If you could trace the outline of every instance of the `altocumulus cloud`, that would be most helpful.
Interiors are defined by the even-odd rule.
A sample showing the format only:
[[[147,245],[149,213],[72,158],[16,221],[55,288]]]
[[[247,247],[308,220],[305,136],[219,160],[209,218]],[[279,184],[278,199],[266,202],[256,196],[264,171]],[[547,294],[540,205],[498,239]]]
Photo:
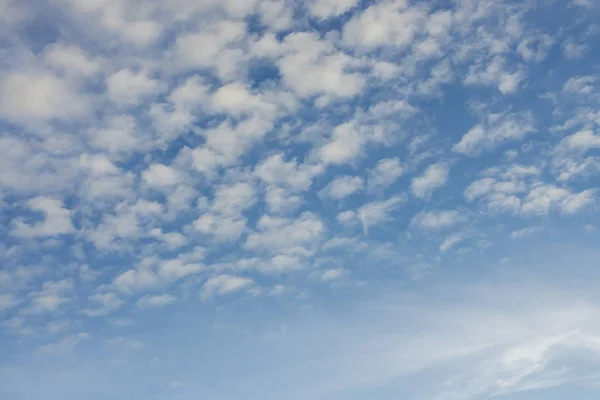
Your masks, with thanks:
[[[537,399],[551,387],[570,398],[597,398],[598,302],[589,286],[580,292],[574,287],[593,280],[600,180],[600,88],[597,28],[600,6],[594,1],[515,2],[511,1],[305,0],[158,0],[1,0],[0,5],[0,242],[0,354],[0,398],[165,398],[294,398]],[[570,280],[560,278],[568,267]]]

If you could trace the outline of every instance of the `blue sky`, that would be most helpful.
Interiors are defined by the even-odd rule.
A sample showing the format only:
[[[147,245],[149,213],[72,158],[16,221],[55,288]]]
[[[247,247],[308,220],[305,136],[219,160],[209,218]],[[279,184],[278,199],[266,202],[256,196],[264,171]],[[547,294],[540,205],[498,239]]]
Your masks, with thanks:
[[[597,399],[600,392],[600,301],[595,284],[598,278],[600,153],[599,4],[592,0],[513,1],[205,0],[0,0],[0,398],[23,400],[120,399],[363,399],[500,400]]]

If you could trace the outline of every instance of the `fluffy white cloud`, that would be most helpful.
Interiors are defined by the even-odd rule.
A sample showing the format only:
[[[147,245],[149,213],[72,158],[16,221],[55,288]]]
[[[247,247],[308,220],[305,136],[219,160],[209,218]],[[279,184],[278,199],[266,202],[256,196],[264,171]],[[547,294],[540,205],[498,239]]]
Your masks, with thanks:
[[[28,200],[26,204],[28,208],[34,211],[41,212],[44,216],[44,220],[33,224],[29,224],[20,219],[13,220],[13,225],[12,234],[19,237],[29,237],[52,236],[75,233],[75,229],[72,224],[71,219],[71,210],[64,208],[62,200],[41,196]]]
[[[600,148],[600,135],[595,134],[592,130],[584,130],[575,133],[566,138],[563,142],[567,147],[574,150],[583,151]]]
[[[317,34],[306,32],[298,32],[287,36],[284,40],[283,47],[286,53],[278,62],[285,84],[295,91],[300,97],[323,96],[322,99],[352,97],[358,94],[365,84],[366,80],[362,73],[352,71],[352,69],[358,70],[362,62],[336,50],[331,42],[319,38]]]
[[[155,163],[150,165],[146,170],[142,172],[142,178],[150,187],[159,188],[166,188],[171,187],[175,185],[179,182],[181,178],[176,170],[168,166],[160,164]]]
[[[176,64],[183,69],[214,69],[222,79],[228,80],[234,77],[240,62],[243,58],[243,53],[239,48],[237,44],[246,34],[246,25],[242,22],[222,20],[206,26],[198,32],[182,35],[177,38],[174,48],[174,55]]]
[[[384,189],[392,185],[398,178],[404,174],[405,170],[398,158],[390,158],[388,159],[383,159],[378,162],[375,168],[370,171],[367,185],[370,190]]]
[[[94,75],[101,71],[101,63],[92,59],[80,48],[72,45],[62,44],[57,44],[46,47],[45,51],[45,62],[52,67],[66,72],[72,74],[86,77]]]
[[[367,234],[370,227],[384,223],[391,219],[390,214],[398,207],[406,201],[405,197],[401,196],[395,196],[383,201],[376,201],[368,203],[360,207],[357,211],[357,216],[361,223],[364,233]],[[346,216],[342,217],[342,221],[346,220]]]
[[[145,71],[135,71],[131,69],[122,69],[109,76],[106,80],[107,93],[109,98],[118,105],[138,105],[141,100],[151,96],[162,90],[160,82],[149,77]]]
[[[137,269],[131,269],[117,276],[114,280],[114,285],[120,292],[129,293],[140,290],[152,288],[159,284],[159,280],[157,276],[148,265],[141,264]]]
[[[110,292],[106,292],[104,293],[97,293],[89,297],[89,299],[93,304],[94,308],[90,308],[83,311],[86,316],[92,317],[105,316],[109,314],[113,311],[121,307],[124,303],[124,301],[120,299],[116,293]]]
[[[470,66],[468,75],[464,79],[465,84],[470,85],[477,85],[496,86],[502,94],[512,94],[518,91],[525,77],[524,68],[520,65],[515,68],[507,67],[507,63],[506,59],[500,56],[496,56],[486,64],[483,63]]]
[[[595,190],[586,190],[579,193],[573,193],[566,189],[557,187],[552,185],[541,185],[532,189],[526,196],[522,205],[521,212],[525,214],[542,215],[547,215],[552,208],[558,208],[562,213],[569,214],[573,214],[594,203],[595,201]]]
[[[443,240],[439,247],[440,252],[445,253],[447,252],[461,242],[466,238],[464,234],[459,232],[450,235]]]
[[[0,187],[4,190],[23,195],[37,195],[52,194],[69,189],[73,184],[78,173],[74,160],[67,157],[63,154],[56,154],[48,148],[50,143],[42,141],[9,136],[0,137],[0,168],[3,172],[0,176]]]
[[[23,72],[6,73],[0,76],[0,115],[9,120],[20,123],[25,123],[34,120],[49,120],[56,119],[69,120],[82,117],[89,113],[91,104],[87,97],[81,93],[67,81],[46,72]]]
[[[338,126],[333,130],[331,138],[329,142],[319,149],[319,154],[322,161],[327,164],[344,164],[352,161],[361,153],[364,142],[364,139],[353,123],[345,123]]]
[[[264,199],[270,212],[274,214],[281,214],[292,213],[298,209],[302,205],[304,201],[302,197],[294,194],[288,190],[277,187],[271,187],[266,188],[265,198]]]
[[[108,118],[104,126],[92,129],[90,133],[90,142],[93,147],[99,149],[106,150],[110,153],[128,153],[145,148],[149,144],[142,142],[142,137],[137,132],[136,120],[132,116],[126,115],[118,115]]]
[[[242,234],[246,228],[246,218],[240,217],[222,216],[209,213],[201,215],[197,220],[194,221],[194,228],[199,232],[213,236],[217,241],[228,242],[237,240]]]
[[[43,283],[41,290],[30,293],[31,301],[30,305],[26,310],[27,313],[36,314],[46,312],[53,312],[59,309],[59,307],[70,300],[69,294],[73,289],[73,282],[69,279],[64,279],[59,281],[50,281]]]
[[[323,171],[320,165],[314,165],[298,164],[296,160],[285,161],[283,154],[277,153],[265,158],[255,169],[255,175],[266,183],[289,188],[295,191],[307,190],[311,186],[313,177]]]
[[[318,274],[320,279],[325,282],[333,281],[338,280],[342,278],[347,275],[348,271],[342,268],[336,268],[334,269],[330,269],[323,271],[322,272]]]
[[[254,188],[250,184],[243,182],[242,182],[231,185],[221,185],[215,188],[214,199],[211,208],[212,211],[223,215],[231,215],[235,216],[239,215],[247,209],[252,207],[256,201]]]
[[[216,295],[224,295],[241,291],[250,287],[254,284],[253,279],[224,274],[222,275],[217,275],[210,278],[203,284],[201,291],[201,299],[207,300]]]
[[[177,299],[173,296],[169,295],[149,295],[143,297],[139,299],[137,303],[136,302],[137,307],[144,309],[149,308],[161,308],[170,304],[174,303]]]
[[[514,239],[521,239],[535,234],[539,232],[540,232],[541,228],[539,227],[525,227],[527,228],[523,228],[516,230],[512,231],[509,235],[509,238]]]
[[[309,10],[312,15],[320,19],[326,19],[338,16],[347,12],[354,7],[355,7],[359,0],[309,0],[307,5]]]
[[[310,212],[306,212],[295,218],[274,217],[266,215],[262,216],[257,223],[257,230],[249,234],[244,245],[245,248],[256,251],[265,250],[270,252],[275,255],[284,254],[289,254],[303,256],[309,255],[313,253],[320,242],[321,238],[325,231],[325,226],[318,216]]]
[[[164,243],[169,250],[174,250],[182,247],[188,244],[188,238],[182,234],[178,232],[171,232],[165,233],[159,228],[154,228],[149,232],[149,236],[154,237]]]
[[[414,178],[411,183],[411,190],[416,197],[423,198],[429,198],[435,190],[443,186],[448,182],[450,167],[446,164],[438,163],[428,166],[427,168],[421,176]]]
[[[363,178],[356,176],[340,176],[342,177],[337,177],[329,183],[326,187],[321,190],[320,194],[324,197],[328,197],[334,200],[341,200],[363,189]]]
[[[595,189],[590,189],[579,192],[574,192],[567,188],[545,183],[539,180],[539,169],[516,165],[504,170],[491,170],[486,173],[492,176],[478,180],[470,184],[465,191],[465,197],[470,201],[481,200],[485,202],[487,208],[493,211],[506,212],[525,215],[538,216],[548,215],[552,211],[558,211],[564,214],[574,214],[595,203]]]
[[[491,114],[486,116],[485,125],[479,124],[469,130],[456,145],[452,148],[456,152],[472,156],[480,154],[482,151],[492,149],[503,142],[510,140],[521,140],[527,135],[536,131],[532,123],[532,118],[531,114],[517,114],[511,113],[507,114]]]
[[[175,259],[171,260],[167,260],[161,262],[158,268],[158,273],[160,277],[169,281],[174,281],[185,277],[191,275],[197,274],[204,270],[204,266],[198,263],[191,262],[191,263],[185,261],[181,259]]]
[[[353,18],[344,25],[342,36],[345,44],[349,46],[370,50],[375,48],[393,46],[397,48],[405,47],[410,45],[427,20],[427,14],[425,9],[418,7],[410,7],[406,1],[383,1],[369,7],[361,13]]]

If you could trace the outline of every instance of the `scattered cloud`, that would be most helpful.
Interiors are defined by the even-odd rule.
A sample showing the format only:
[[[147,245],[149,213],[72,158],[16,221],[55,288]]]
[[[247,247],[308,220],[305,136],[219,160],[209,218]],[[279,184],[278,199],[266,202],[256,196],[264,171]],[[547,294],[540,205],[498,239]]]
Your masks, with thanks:
[[[411,183],[411,188],[412,192],[416,197],[425,199],[430,198],[434,191],[447,183],[450,169],[448,165],[441,163],[429,165],[422,175],[414,178]]]
[[[161,308],[170,304],[174,303],[177,299],[173,296],[169,295],[148,295],[139,299],[137,303],[137,307],[144,309],[149,308]]]
[[[0,333],[6,333],[7,368],[0,371],[0,396],[32,397],[17,391],[2,392],[5,383],[19,382],[11,360],[27,363],[26,351],[58,356],[81,350],[86,340],[139,349],[140,360],[159,357],[166,366],[169,357],[154,352],[153,330],[145,331],[147,321],[169,317],[179,344],[177,323],[193,323],[192,310],[202,306],[203,323],[215,324],[243,311],[251,317],[237,321],[247,335],[281,341],[295,329],[268,328],[277,335],[262,335],[259,316],[290,308],[314,316],[322,298],[336,303],[365,298],[378,282],[408,277],[402,290],[423,286],[458,263],[467,271],[456,278],[476,281],[501,259],[503,271],[514,269],[515,248],[526,247],[550,231],[557,248],[565,242],[582,249],[595,241],[598,232],[589,227],[597,212],[600,163],[600,85],[595,62],[598,5],[593,1],[509,3],[489,0],[444,2],[329,0],[224,0],[220,1],[56,0],[37,11],[31,2],[0,0],[0,35],[5,37],[0,66]],[[534,379],[568,349],[592,349],[591,335],[566,329],[523,338],[489,357],[478,352],[444,387],[439,398],[480,398],[543,383]],[[352,381],[367,382],[392,361],[373,363]],[[61,377],[30,375],[26,381],[56,382],[77,392],[77,385],[62,384],[66,371]],[[128,335],[144,331],[144,347]],[[42,390],[66,398],[86,395]],[[319,398],[304,393],[282,390],[302,398]],[[119,367],[129,365],[128,354],[117,361]],[[432,357],[439,368],[447,359]],[[127,387],[116,379],[115,392]],[[179,384],[181,392],[196,388]],[[168,388],[169,380],[155,384]]]
[[[224,295],[238,292],[251,287],[254,283],[251,279],[247,278],[223,274],[211,277],[203,284],[200,297],[204,300],[208,300],[214,296]]]

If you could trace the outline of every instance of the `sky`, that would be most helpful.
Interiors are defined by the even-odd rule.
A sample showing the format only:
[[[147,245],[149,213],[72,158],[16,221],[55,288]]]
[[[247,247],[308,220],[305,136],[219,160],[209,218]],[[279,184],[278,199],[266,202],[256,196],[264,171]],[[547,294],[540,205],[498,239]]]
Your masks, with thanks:
[[[600,277],[600,52],[600,2],[593,0],[305,0],[0,0],[0,398],[10,400],[195,400],[199,399],[300,400],[508,400],[597,399],[600,395],[600,295],[595,284]]]

